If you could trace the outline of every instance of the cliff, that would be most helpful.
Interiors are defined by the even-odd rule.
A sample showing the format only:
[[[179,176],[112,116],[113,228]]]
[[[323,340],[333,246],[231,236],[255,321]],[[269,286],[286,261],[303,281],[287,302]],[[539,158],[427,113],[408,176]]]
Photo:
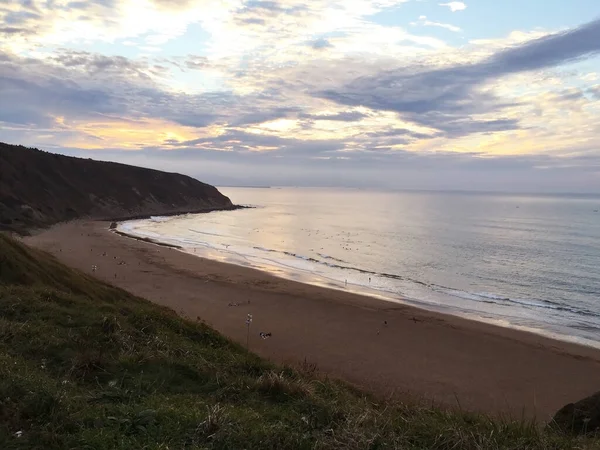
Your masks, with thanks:
[[[54,154],[26,147],[0,143],[0,230],[8,230],[23,234],[33,228],[45,227],[58,222],[80,218],[110,219],[173,214],[235,208],[228,197],[223,195],[214,187],[187,176],[110,162],[103,162]]]

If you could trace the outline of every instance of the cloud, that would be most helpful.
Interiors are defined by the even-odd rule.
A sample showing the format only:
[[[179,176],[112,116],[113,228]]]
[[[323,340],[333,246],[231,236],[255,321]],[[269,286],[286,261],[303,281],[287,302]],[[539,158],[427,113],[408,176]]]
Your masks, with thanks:
[[[377,110],[385,110],[399,113],[408,119],[422,125],[444,130],[452,136],[474,132],[476,122],[485,130],[492,126],[503,130],[514,129],[518,122],[514,120],[488,121],[474,122],[471,115],[492,113],[517,103],[499,100],[494,94],[480,89],[484,84],[510,75],[557,66],[600,52],[600,19],[574,29],[550,35],[499,51],[480,61],[469,64],[459,64],[432,70],[424,70],[420,67],[404,67],[354,79],[341,88],[333,88],[316,91],[314,95],[348,106],[362,106]]]
[[[260,75],[250,72],[242,77],[252,76],[253,82],[260,81],[251,94],[240,95],[230,91],[209,92],[196,94],[166,90],[163,81],[169,75],[168,63],[200,71],[215,64],[207,58],[196,54],[180,60],[129,59],[61,49],[45,59],[25,58],[5,53],[0,58],[5,61],[3,75],[0,86],[6,98],[21,98],[21,109],[12,119],[22,124],[46,126],[57,116],[76,123],[109,114],[138,119],[166,120],[183,127],[199,129],[214,127],[259,127],[261,133],[275,134],[280,137],[293,132],[303,140],[344,139],[344,143],[333,146],[339,150],[409,146],[417,141],[443,137],[453,139],[471,135],[522,130],[521,116],[490,115],[519,106],[519,102],[499,98],[497,94],[483,86],[502,77],[570,60],[594,51],[594,44],[576,45],[583,37],[592,37],[597,24],[592,23],[578,29],[533,40],[495,53],[471,64],[447,64],[443,67],[424,69],[416,64],[393,69],[393,61],[375,59],[371,64],[363,59],[319,62],[305,72],[302,65]],[[413,126],[412,132],[399,135],[394,116],[385,112],[398,113],[404,122]],[[571,105],[583,97],[575,92],[560,97]],[[335,111],[330,102],[355,108]],[[563,52],[558,56],[545,51],[549,45]],[[327,122],[338,122],[352,126],[330,127]],[[98,137],[97,131],[88,127],[86,133]],[[278,128],[281,120],[288,120],[283,128]],[[393,136],[384,133],[393,129]],[[1,117],[11,117],[7,111]]]
[[[185,62],[185,66],[189,69],[194,70],[200,70],[205,69],[211,67],[210,61],[204,56],[192,55],[188,55],[188,56]]]
[[[312,114],[303,114],[299,116],[304,119],[319,120],[340,121],[349,122],[358,121],[368,117],[368,115],[359,111],[345,111],[334,114],[322,114],[318,115]]]
[[[242,154],[248,152],[255,152],[261,149],[267,153],[270,151],[276,151],[279,155],[284,154],[288,155],[294,158],[302,158],[328,153],[334,153],[339,150],[344,148],[345,144],[343,141],[328,140],[305,140],[294,138],[286,138],[272,135],[258,134],[236,129],[231,129],[218,136],[202,138],[176,143],[174,147],[200,148],[211,151],[222,151],[233,152],[236,154]]]
[[[442,28],[446,29],[453,32],[462,32],[461,28],[450,24],[435,22],[428,20],[426,16],[420,16],[418,21],[414,22],[411,22],[411,25],[416,26],[418,25],[423,26],[430,26]]]
[[[457,1],[454,1],[446,3],[441,3],[438,5],[447,7],[453,12],[455,12],[464,10],[468,7],[467,6],[464,2]]]
[[[33,49],[39,46],[58,45],[66,45],[72,43],[89,43],[101,41],[114,43],[116,40],[144,36],[151,45],[162,44],[184,34],[189,25],[204,20],[210,21],[214,16],[234,8],[234,5],[216,0],[183,1],[173,0],[113,0],[83,1],[55,0],[51,1],[39,0],[9,2],[8,5],[0,5],[0,27],[5,28],[4,33],[0,32],[0,42],[3,48],[21,52]]]
[[[0,4],[0,139],[85,155],[92,149],[105,149],[98,155],[182,171],[215,182],[218,172],[228,172],[233,179],[300,184],[322,183],[393,187],[461,185],[465,179],[485,185],[487,176],[506,177],[518,172],[523,183],[550,174],[564,176],[563,185],[581,182],[572,175],[579,170],[591,187],[599,170],[597,151],[600,146],[600,91],[589,67],[558,70],[563,64],[580,62],[597,54],[600,47],[600,26],[598,20],[557,34],[545,31],[515,32],[501,39],[472,41],[459,48],[431,36],[414,34],[401,27],[373,22],[373,17],[404,2],[393,0],[326,0],[238,1],[119,0],[98,2],[36,1]],[[420,17],[415,26],[440,27],[457,33],[458,27]]]
[[[262,106],[257,105],[244,108],[238,116],[232,118],[228,121],[228,125],[235,127],[258,124],[284,118],[295,117],[301,113],[302,109],[298,107],[292,106],[281,107],[275,106],[268,108],[263,102]]]
[[[188,9],[193,0],[153,0],[151,1],[161,9],[169,11],[176,10]]]
[[[320,38],[311,42],[310,41],[310,46],[314,49],[324,49],[329,48],[334,46],[326,39],[324,38]]]
[[[541,69],[571,62],[597,54],[600,50],[600,18],[576,28],[542,37],[518,46],[498,52],[488,61],[491,67],[502,74]]]
[[[112,57],[84,52],[62,51],[43,59],[26,58],[0,52],[0,95],[4,100],[0,105],[0,116],[9,122],[17,117],[20,124],[26,123],[40,127],[46,127],[48,123],[60,120],[75,128],[79,126],[85,127],[87,133],[95,131],[91,124],[98,122],[104,123],[106,114],[125,118],[167,120],[183,126],[202,127],[218,122],[226,115],[227,105],[233,102],[232,97],[227,95],[187,95],[165,90],[160,81],[165,69],[148,61],[141,60],[135,61],[122,57]]]
[[[9,37],[15,35],[24,35],[28,34],[28,30],[25,28],[10,26],[3,26],[5,27],[0,27],[0,34],[4,35],[8,35]]]

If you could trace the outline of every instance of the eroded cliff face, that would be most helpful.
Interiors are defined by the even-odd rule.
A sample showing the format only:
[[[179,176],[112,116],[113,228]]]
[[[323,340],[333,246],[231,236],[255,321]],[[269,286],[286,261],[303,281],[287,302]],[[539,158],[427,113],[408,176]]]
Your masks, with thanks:
[[[214,187],[187,176],[121,164],[58,155],[26,147],[0,143],[0,229],[24,233],[31,229],[45,227],[58,222],[80,218],[111,219],[227,209],[235,208],[229,198],[223,195]]]

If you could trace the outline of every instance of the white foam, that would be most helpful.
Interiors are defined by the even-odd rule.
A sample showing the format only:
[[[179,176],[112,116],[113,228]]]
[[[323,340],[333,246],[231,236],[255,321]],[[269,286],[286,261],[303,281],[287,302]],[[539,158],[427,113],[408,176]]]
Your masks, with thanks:
[[[151,216],[148,220],[152,222],[161,223],[166,222],[172,220],[172,217],[164,216]]]

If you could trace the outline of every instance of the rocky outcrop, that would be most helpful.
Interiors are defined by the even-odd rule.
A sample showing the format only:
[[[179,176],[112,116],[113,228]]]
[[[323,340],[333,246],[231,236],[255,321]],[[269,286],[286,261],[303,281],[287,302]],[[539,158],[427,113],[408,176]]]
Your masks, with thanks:
[[[214,187],[187,176],[109,162],[103,162],[54,154],[30,148],[0,143],[0,230],[14,231],[23,234],[33,228],[45,227],[58,222],[79,218],[116,219],[227,209],[234,209],[234,204]]]
[[[555,415],[550,425],[553,428],[571,434],[585,434],[594,432],[600,429],[600,392],[574,403],[569,403],[559,410]]]

